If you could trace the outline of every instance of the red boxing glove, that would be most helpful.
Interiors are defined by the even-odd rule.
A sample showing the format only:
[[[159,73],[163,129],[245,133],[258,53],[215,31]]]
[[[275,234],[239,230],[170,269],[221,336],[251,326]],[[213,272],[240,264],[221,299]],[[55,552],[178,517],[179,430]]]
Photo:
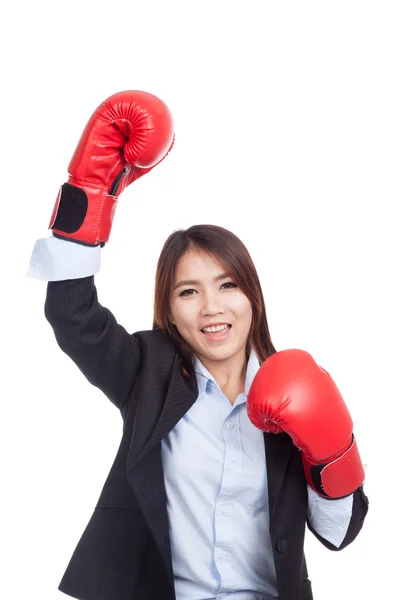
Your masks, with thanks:
[[[247,408],[249,419],[256,427],[264,431],[274,433],[286,432],[292,439],[296,447],[301,450],[304,469],[307,482],[320,496],[330,499],[344,497],[354,492],[364,481],[364,470],[353,433],[353,422],[343,399],[334,381],[326,371],[318,366],[310,354],[302,350],[290,349],[275,353],[263,362],[253,381],[248,393]]]
[[[154,95],[141,91],[122,91],[108,98],[93,113],[84,130],[68,167],[69,177],[67,183],[62,185],[54,207],[49,226],[56,236],[91,246],[102,245],[108,241],[119,194],[131,183],[148,172],[166,157],[173,144],[174,135],[172,116],[166,104]]]

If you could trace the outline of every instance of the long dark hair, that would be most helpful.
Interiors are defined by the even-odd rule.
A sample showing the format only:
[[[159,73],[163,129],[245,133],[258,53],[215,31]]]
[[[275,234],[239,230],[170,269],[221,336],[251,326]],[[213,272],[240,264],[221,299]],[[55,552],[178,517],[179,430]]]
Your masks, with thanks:
[[[154,302],[153,329],[159,328],[171,338],[181,358],[181,371],[185,377],[190,378],[194,375],[193,366],[193,351],[180,334],[175,325],[170,322],[170,305],[169,301],[171,289],[173,285],[177,265],[181,257],[190,249],[200,250],[206,253],[219,262],[224,269],[232,273],[232,277],[251,303],[253,315],[252,323],[246,346],[246,357],[247,361],[253,347],[261,363],[276,351],[271,340],[261,286],[255,266],[247,249],[241,240],[232,232],[222,227],[214,225],[195,225],[185,230],[180,228],[171,234],[165,242],[158,260],[155,279]]]

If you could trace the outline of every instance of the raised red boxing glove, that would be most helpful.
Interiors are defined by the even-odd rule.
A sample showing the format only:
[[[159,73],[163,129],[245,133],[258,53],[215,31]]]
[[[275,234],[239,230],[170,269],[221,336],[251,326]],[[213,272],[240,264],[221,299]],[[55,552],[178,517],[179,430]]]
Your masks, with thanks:
[[[247,410],[250,421],[258,428],[264,431],[274,433],[286,432],[292,439],[295,446],[301,451],[304,469],[307,482],[319,495],[329,499],[344,497],[354,492],[364,481],[364,470],[353,432],[353,422],[343,399],[336,385],[330,375],[316,363],[310,354],[302,350],[289,349],[275,353],[263,362],[255,376],[247,396]]]
[[[69,178],[61,187],[54,207],[49,226],[55,236],[91,246],[102,245],[108,241],[119,195],[131,183],[147,173],[166,157],[173,144],[174,134],[172,115],[164,102],[152,94],[141,91],[123,91],[109,97],[93,113],[83,132],[68,168]]]

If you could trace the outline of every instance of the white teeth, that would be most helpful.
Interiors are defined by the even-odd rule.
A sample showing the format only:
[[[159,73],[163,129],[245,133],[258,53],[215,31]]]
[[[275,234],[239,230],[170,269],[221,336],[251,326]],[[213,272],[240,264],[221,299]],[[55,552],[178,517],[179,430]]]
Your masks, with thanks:
[[[204,328],[203,331],[212,332],[218,332],[226,329],[230,327],[229,326],[228,324],[224,324],[224,325],[208,327]]]

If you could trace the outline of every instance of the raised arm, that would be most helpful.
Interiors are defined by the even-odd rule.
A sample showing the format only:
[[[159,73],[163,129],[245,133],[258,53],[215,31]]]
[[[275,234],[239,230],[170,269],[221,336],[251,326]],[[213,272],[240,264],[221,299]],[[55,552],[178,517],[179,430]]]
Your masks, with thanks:
[[[99,270],[101,247],[108,242],[119,194],[131,183],[148,172],[162,161],[172,146],[174,137],[172,116],[167,106],[154,95],[138,91],[126,91],[111,96],[98,107],[88,122],[68,167],[69,177],[67,182],[61,186],[50,221],[53,237],[37,241],[32,255],[28,276],[48,281],[45,315],[52,327],[59,346],[77,365],[91,383],[101,389],[112,402],[121,409],[129,397],[142,360],[140,336],[130,334],[117,322],[112,313],[98,302],[94,274]]]
[[[90,383],[102,390],[107,397],[121,410],[130,397],[135,380],[140,369],[142,356],[140,340],[134,335],[130,335],[116,320],[112,313],[98,302],[93,276],[80,279],[48,282],[45,315],[52,327],[58,344],[63,351],[71,358],[86,377]]]

